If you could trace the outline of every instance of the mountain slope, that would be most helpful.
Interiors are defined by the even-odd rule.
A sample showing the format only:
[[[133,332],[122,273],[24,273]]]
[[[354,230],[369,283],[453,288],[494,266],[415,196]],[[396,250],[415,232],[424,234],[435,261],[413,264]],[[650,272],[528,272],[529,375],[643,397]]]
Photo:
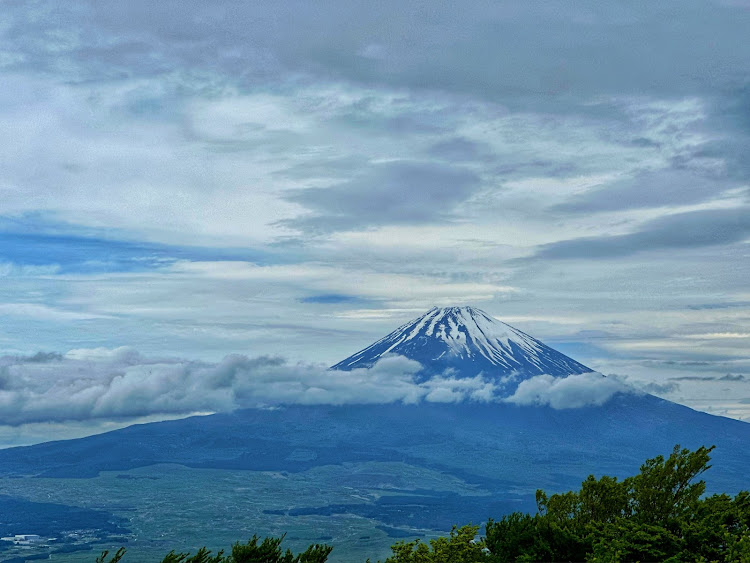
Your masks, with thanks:
[[[397,462],[436,469],[497,492],[506,488],[533,493],[536,487],[573,487],[590,472],[624,475],[634,472],[647,457],[669,452],[676,442],[688,447],[716,444],[710,489],[734,492],[748,488],[747,469],[750,464],[750,424],[703,413],[648,395],[621,394],[603,405],[560,410],[549,407],[486,403],[443,403],[323,406],[291,406],[275,409],[255,409],[133,426],[89,437],[0,450],[0,476],[68,478],[91,478],[103,471],[117,471],[174,462],[189,467],[301,472],[332,464],[372,462]]]
[[[507,324],[496,320],[480,310],[472,307],[436,308],[402,326],[370,346],[334,365],[332,369],[343,370],[370,367],[386,355],[400,355],[419,362],[425,367],[423,377],[450,370],[458,377],[474,377],[481,372],[485,377],[495,379],[515,375],[523,379],[543,374],[562,376],[591,372],[590,368],[547,346],[538,340]]]

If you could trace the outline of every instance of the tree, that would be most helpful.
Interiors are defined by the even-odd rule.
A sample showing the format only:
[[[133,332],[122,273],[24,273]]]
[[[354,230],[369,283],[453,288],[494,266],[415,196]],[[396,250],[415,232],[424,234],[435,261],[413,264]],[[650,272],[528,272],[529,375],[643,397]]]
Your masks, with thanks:
[[[429,545],[418,539],[411,542],[400,541],[390,547],[393,553],[384,563],[476,563],[485,562],[490,560],[483,540],[475,540],[479,526],[467,525],[459,528],[454,526],[451,531],[449,537],[441,537],[429,540]]]
[[[96,563],[118,563],[123,557],[126,551],[125,547],[120,547],[114,555],[108,560],[107,558],[109,554],[108,550],[103,551],[100,555],[96,560]]]
[[[534,517],[516,513],[504,517],[499,521],[489,520],[486,529],[486,544],[496,561],[557,561],[561,560],[620,561],[655,560],[694,561],[697,554],[709,561],[724,560],[729,552],[741,554],[750,537],[750,495],[742,492],[736,499],[713,497],[700,501],[706,483],[695,479],[709,468],[711,448],[702,447],[695,451],[681,449],[678,444],[667,459],[662,456],[647,460],[641,467],[639,474],[620,481],[616,477],[604,476],[598,479],[591,475],[581,484],[580,490],[549,495],[540,489],[536,492],[537,513]]]
[[[707,447],[703,446],[693,452],[676,445],[672,453],[666,460],[661,455],[647,461],[641,466],[639,474],[629,479],[632,512],[639,522],[656,525],[665,525],[682,516],[691,509],[705,491],[705,481],[692,482],[695,478],[709,469],[710,453],[716,446]]]
[[[246,544],[238,542],[233,545],[229,555],[225,556],[223,550],[214,555],[204,546],[193,555],[189,553],[178,553],[172,550],[162,559],[161,563],[325,563],[334,547],[318,544],[311,545],[303,552],[295,555],[288,549],[283,553],[281,544],[285,536],[277,537],[266,537],[262,540],[255,534]],[[96,563],[119,563],[125,553],[125,548],[120,548],[111,559],[107,560],[109,552],[105,551],[96,559]]]
[[[223,556],[223,550],[218,552],[216,556],[210,556],[211,552],[206,547],[202,547],[196,554],[192,556],[188,553],[176,553],[172,551],[163,559],[161,563],[223,563],[227,560]]]
[[[616,521],[600,524],[592,528],[590,549],[586,556],[586,560],[592,562],[647,561],[682,561],[682,558],[670,559],[680,554],[685,550],[681,538],[664,527],[641,523],[630,519],[623,518]],[[683,561],[693,561],[695,558],[689,558]]]
[[[631,511],[628,488],[629,484],[627,481],[618,481],[617,477],[603,476],[597,481],[593,475],[589,476],[582,484],[579,496],[580,501],[579,508],[579,518],[589,522],[601,522],[610,523],[630,515]]]
[[[329,546],[318,544],[310,545],[306,551],[295,556],[289,549],[282,553],[281,543],[285,537],[283,534],[280,538],[266,537],[259,543],[258,536],[254,535],[246,544],[236,543],[232,546],[231,555],[226,559],[226,563],[325,563],[333,548]]]
[[[485,529],[486,533],[485,545],[493,556],[495,561],[504,562],[516,561],[522,555],[531,553],[538,543],[537,524],[534,517],[519,512],[504,516],[498,521],[489,519]]]

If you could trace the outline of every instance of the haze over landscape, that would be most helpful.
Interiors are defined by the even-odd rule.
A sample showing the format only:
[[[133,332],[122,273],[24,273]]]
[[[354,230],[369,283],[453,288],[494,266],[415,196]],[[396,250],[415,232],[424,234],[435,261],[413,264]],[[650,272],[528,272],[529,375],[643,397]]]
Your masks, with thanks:
[[[531,466],[552,490],[576,485],[588,470],[622,475],[679,441],[692,447],[717,443],[717,487],[735,491],[741,486],[750,418],[750,10],[748,0],[632,2],[462,2],[460,7],[430,2],[253,2],[8,0],[0,18],[0,448],[0,497],[20,515],[81,509],[81,522],[107,520],[91,545],[121,537],[144,538],[143,553],[160,553],[152,522],[168,475],[177,495],[204,487],[206,519],[221,519],[220,503],[240,503],[237,491],[264,490],[256,505],[243,507],[243,530],[294,531],[293,541],[315,541],[324,527],[350,553],[381,553],[389,538],[444,532],[449,523],[532,505]],[[190,525],[174,520],[174,545],[189,545]],[[398,511],[415,501],[421,516],[405,521]],[[96,493],[83,507],[77,504],[85,487]]]

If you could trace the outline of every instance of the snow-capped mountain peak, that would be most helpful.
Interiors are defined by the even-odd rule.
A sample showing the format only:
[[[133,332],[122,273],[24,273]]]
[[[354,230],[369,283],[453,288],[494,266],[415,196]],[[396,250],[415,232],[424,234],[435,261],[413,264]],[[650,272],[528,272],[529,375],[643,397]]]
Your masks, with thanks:
[[[450,368],[460,377],[472,377],[482,372],[485,377],[519,375],[523,378],[544,374],[563,376],[588,372],[592,370],[517,329],[490,316],[486,313],[473,307],[459,307],[433,308],[423,315],[407,323],[377,342],[333,366],[332,369],[345,370],[371,366],[386,355],[400,355],[420,362],[428,373],[440,373]]]

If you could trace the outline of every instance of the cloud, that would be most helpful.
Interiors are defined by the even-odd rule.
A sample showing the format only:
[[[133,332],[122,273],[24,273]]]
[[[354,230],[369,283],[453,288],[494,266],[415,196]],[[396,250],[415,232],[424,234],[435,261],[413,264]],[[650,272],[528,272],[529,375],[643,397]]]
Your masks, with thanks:
[[[644,392],[651,394],[659,395],[676,392],[680,389],[679,384],[673,382],[663,383],[650,382],[646,383],[641,383],[637,385],[638,389]]]
[[[479,375],[473,378],[459,379],[447,374],[417,384],[413,377],[423,368],[419,363],[399,356],[385,357],[371,368],[344,372],[331,370],[320,364],[292,363],[280,357],[231,355],[216,363],[195,362],[177,358],[147,358],[128,346],[115,349],[76,349],[64,354],[44,353],[28,356],[0,358],[0,424],[13,426],[31,423],[97,420],[120,420],[157,415],[172,416],[284,404],[353,404],[401,402],[410,404],[426,401],[430,402],[489,401],[495,399],[496,386]]]
[[[577,213],[585,213],[677,205],[685,205],[715,198],[723,192],[737,187],[737,182],[729,182],[723,178],[713,178],[698,174],[694,171],[666,168],[658,170],[638,173],[624,179],[620,179],[572,198],[565,202],[554,206],[553,210]]]
[[[746,381],[750,378],[749,377],[742,374],[733,374],[729,373],[719,378],[718,377],[718,381]]]
[[[64,358],[61,354],[54,352],[44,352],[40,351],[30,356],[18,358],[19,362],[38,363],[44,363],[56,361],[60,361]]]
[[[480,160],[487,157],[491,152],[491,147],[485,143],[481,143],[462,137],[452,137],[445,140],[437,142],[429,148],[428,153],[433,156],[451,161],[465,161]]]
[[[701,311],[702,310],[724,309],[739,308],[745,308],[750,307],[750,302],[746,301],[738,301],[736,302],[714,303],[708,303],[692,305],[688,305],[687,308],[691,310]]]
[[[579,238],[543,245],[534,257],[550,259],[598,259],[628,256],[639,252],[664,249],[688,249],[742,242],[750,236],[750,206],[727,209],[714,209],[695,211],[664,216],[647,222],[636,232],[623,235]]]
[[[396,224],[417,224],[448,218],[456,205],[469,197],[480,185],[478,175],[460,167],[428,162],[397,161],[373,165],[362,174],[349,181],[324,188],[309,188],[290,192],[285,198],[309,209],[312,214],[281,222],[281,224],[306,231],[327,232],[342,230],[360,230],[379,225]]]
[[[389,82],[404,87],[448,90],[456,93],[488,96],[514,95],[523,98],[585,92],[605,95],[615,91],[681,91],[702,86],[698,74],[710,70],[713,84],[748,72],[745,39],[748,14],[735,8],[741,1],[691,3],[688,8],[675,4],[566,4],[562,6],[522,2],[497,4],[468,1],[463,10],[425,9],[420,3],[331,1],[321,5],[262,1],[245,4],[218,2],[208,6],[196,1],[154,3],[136,0],[125,5],[109,0],[94,5],[17,3],[6,17],[4,40],[0,45],[11,69],[56,71],[76,80],[169,74],[175,69],[194,68],[199,75],[213,69],[216,74],[235,76],[246,85],[284,73],[334,76],[365,83]],[[678,21],[680,26],[664,26],[665,21]]]
[[[668,378],[672,381],[714,381],[737,382],[743,382],[749,380],[750,377],[740,374],[727,373],[726,375],[722,376],[681,376]]]
[[[0,303],[0,315],[4,316],[38,320],[43,321],[73,321],[94,319],[102,316],[89,313],[63,310],[36,303]]]
[[[313,295],[298,299],[303,303],[326,304],[358,303],[364,302],[365,300],[359,297],[350,295],[332,293],[334,294],[329,294]]]
[[[557,378],[550,375],[541,375],[522,381],[514,393],[503,401],[521,405],[548,405],[555,409],[567,409],[602,405],[618,393],[633,391],[614,378],[606,377],[598,373],[591,372],[578,375],[572,375],[562,378]]]
[[[555,408],[573,408],[604,403],[611,395],[625,389],[621,384],[597,374],[576,375],[558,380],[549,376],[538,376],[520,383],[514,395],[506,399],[507,391],[504,382],[488,379],[481,374],[468,378],[457,377],[449,371],[418,383],[414,377],[423,369],[419,363],[401,356],[386,356],[370,368],[347,371],[331,370],[320,364],[292,362],[277,356],[230,355],[215,363],[169,358],[146,357],[131,347],[70,350],[67,354],[41,353],[30,356],[0,356],[0,425],[16,426],[43,422],[58,423],[73,421],[121,421],[147,417],[167,417],[289,404],[317,405],[368,404],[436,402],[440,403],[508,401],[518,404],[549,404]]]
[[[693,376],[681,376],[675,377],[668,378],[672,381],[714,381],[718,379],[715,377]]]
[[[607,377],[620,383],[626,387],[631,391],[641,393],[646,393],[662,397],[680,390],[680,385],[675,382],[676,378],[668,378],[667,382],[653,381],[647,381],[627,375],[610,373]]]

